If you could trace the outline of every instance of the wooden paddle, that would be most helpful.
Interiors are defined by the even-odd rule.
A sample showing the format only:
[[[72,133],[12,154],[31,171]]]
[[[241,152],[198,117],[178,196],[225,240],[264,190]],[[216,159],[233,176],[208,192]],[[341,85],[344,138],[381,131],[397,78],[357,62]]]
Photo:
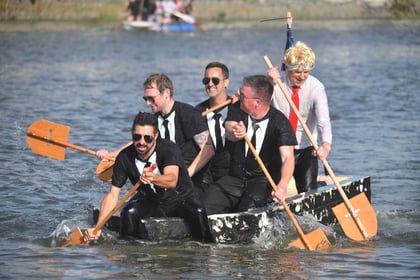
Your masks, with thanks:
[[[350,238],[354,240],[360,241],[376,235],[377,231],[377,220],[375,212],[365,194],[362,192],[349,200],[331,168],[326,159],[321,161],[322,162],[338,190],[344,202],[334,207],[333,206],[333,211],[345,234]],[[285,86],[279,78],[276,81],[292,109],[296,115],[304,130],[316,151],[319,147],[316,142],[311,133],[292,100]],[[264,60],[269,68],[273,67],[270,59],[266,56],[264,56]]]
[[[112,177],[114,161],[101,161],[98,165],[96,170],[96,174],[97,172],[99,178],[103,181],[110,181]],[[202,116],[204,116],[210,113],[220,109],[232,103],[233,98],[230,98],[218,105],[212,107],[202,112]]]
[[[192,24],[193,24],[197,27],[203,31],[207,31],[207,27],[195,19],[196,18],[192,16],[187,14],[182,13],[176,10],[174,10],[170,13],[177,17],[181,19],[187,23]]]
[[[66,149],[67,147],[86,153],[93,155],[97,155],[95,151],[82,147],[73,144],[67,143],[69,135],[70,127],[68,126],[52,122],[47,120],[42,119],[33,123],[28,127],[27,132],[27,142],[33,152],[44,156],[60,160],[65,160]],[[115,160],[112,158],[106,158],[111,161]],[[100,174],[97,175],[101,178]]]
[[[142,182],[138,181],[126,194],[117,204],[107,215],[100,223],[98,223],[94,229],[93,233],[96,234],[97,232],[103,228],[103,227],[109,220],[124,204],[134,193],[142,184]],[[62,247],[66,247],[70,245],[74,246],[77,245],[81,245],[86,244],[88,243],[84,241],[83,234],[80,228],[76,226],[76,228],[72,233],[69,239],[62,244]],[[158,165],[154,164],[151,166],[153,171],[157,166]]]
[[[291,220],[296,229],[299,234],[300,238],[290,243],[289,242],[289,246],[294,247],[301,249],[316,250],[327,250],[332,247],[327,238],[324,234],[321,229],[317,229],[305,235],[291,211],[285,201],[280,201],[287,214]],[[266,168],[259,155],[252,144],[247,135],[245,135],[244,139],[254,156],[269,182],[274,191],[276,191],[277,187],[271,176]]]
[[[105,182],[110,182],[113,174],[113,171],[114,161],[100,161],[96,169],[96,172],[98,176],[100,179],[101,180]]]
[[[206,110],[201,113],[202,116],[205,116],[210,113],[220,109],[232,103],[233,99],[232,98],[228,98],[227,100]]]

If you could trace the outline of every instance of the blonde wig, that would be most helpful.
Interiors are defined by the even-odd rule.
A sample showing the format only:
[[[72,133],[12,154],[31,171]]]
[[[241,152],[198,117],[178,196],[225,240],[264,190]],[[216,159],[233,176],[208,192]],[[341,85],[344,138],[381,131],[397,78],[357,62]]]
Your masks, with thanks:
[[[305,43],[298,41],[295,46],[288,49],[285,53],[283,59],[284,63],[287,67],[287,71],[304,70],[312,70],[315,65],[315,55],[311,48],[306,45]]]

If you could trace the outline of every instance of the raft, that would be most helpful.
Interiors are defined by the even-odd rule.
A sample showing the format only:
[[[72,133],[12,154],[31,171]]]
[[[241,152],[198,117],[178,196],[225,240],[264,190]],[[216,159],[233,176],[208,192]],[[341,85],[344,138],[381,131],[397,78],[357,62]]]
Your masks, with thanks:
[[[284,220],[288,218],[281,204],[274,201],[264,208],[258,208],[239,213],[217,214],[208,216],[211,232],[216,242],[224,244],[251,243],[271,228],[270,226],[274,218]],[[338,222],[331,208],[343,202],[339,192],[334,184],[320,186],[315,190],[290,196],[285,200],[293,214],[300,216],[309,216],[325,226],[335,226]],[[139,239],[151,241],[187,240],[191,238],[190,232],[187,224],[182,218],[166,217],[161,218],[148,218],[141,220],[139,227],[142,233]],[[366,176],[350,176],[338,178],[344,191],[349,199],[363,192],[370,202],[371,198],[370,177]],[[109,230],[118,232],[120,229],[120,221],[119,216],[113,216],[104,227]],[[93,219],[96,224],[99,212],[96,208],[93,212]]]

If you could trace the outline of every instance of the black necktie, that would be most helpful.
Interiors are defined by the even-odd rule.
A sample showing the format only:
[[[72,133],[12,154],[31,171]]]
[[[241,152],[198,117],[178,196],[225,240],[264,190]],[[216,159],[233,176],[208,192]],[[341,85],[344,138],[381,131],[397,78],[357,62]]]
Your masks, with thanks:
[[[169,129],[168,124],[169,122],[166,118],[163,122],[163,124],[165,128],[165,139],[171,140],[170,137]]]
[[[256,134],[257,130],[259,127],[259,125],[255,122],[253,121],[252,123],[253,131],[254,129],[253,134],[251,138],[251,142],[254,148],[256,149]],[[250,148],[248,148],[247,157],[252,156],[252,153]]]
[[[246,174],[249,178],[260,175],[261,171],[255,157],[252,152],[250,148],[248,146],[248,150],[246,158]],[[256,151],[256,138],[257,130],[259,126],[256,122],[252,121],[252,126],[254,130],[251,140],[252,145]]]
[[[216,145],[216,151],[218,151],[222,150],[223,146],[222,138],[221,134],[220,121],[221,114],[220,113],[216,113],[213,118],[215,119],[215,127]]]

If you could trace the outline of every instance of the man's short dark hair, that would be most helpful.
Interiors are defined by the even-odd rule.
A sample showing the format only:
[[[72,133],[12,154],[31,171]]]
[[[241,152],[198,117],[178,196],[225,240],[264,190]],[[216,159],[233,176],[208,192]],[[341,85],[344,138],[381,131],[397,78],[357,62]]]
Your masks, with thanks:
[[[223,77],[226,79],[229,79],[229,72],[228,67],[224,64],[220,62],[216,61],[212,62],[211,62],[206,66],[205,71],[210,68],[221,68]]]
[[[264,102],[269,103],[271,99],[273,92],[273,86],[267,76],[261,75],[250,75],[252,76],[247,76],[243,78],[243,85],[247,85],[255,90],[256,95],[255,97],[261,98]]]
[[[134,131],[136,125],[143,126],[144,126],[148,125],[153,127],[155,134],[158,130],[158,121],[157,117],[153,114],[145,112],[140,112],[135,116],[132,127],[132,131]]]
[[[143,85],[144,89],[149,88],[151,88],[153,83],[156,83],[156,86],[159,92],[162,94],[165,89],[169,89],[170,91],[170,96],[173,96],[173,84],[169,77],[166,74],[162,73],[153,73],[155,74],[151,74],[144,82]]]

